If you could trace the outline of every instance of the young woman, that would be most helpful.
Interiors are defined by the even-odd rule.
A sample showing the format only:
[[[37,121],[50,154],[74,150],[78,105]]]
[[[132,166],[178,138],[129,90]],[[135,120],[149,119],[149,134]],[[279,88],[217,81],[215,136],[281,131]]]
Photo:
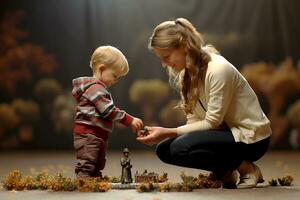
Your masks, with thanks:
[[[207,170],[212,172],[223,181],[223,187],[234,188],[249,188],[254,187],[260,182],[264,182],[260,169],[253,162],[261,158],[267,152],[271,133],[270,122],[262,111],[256,95],[246,80],[233,65],[223,57],[210,45],[205,45],[201,35],[188,20],[180,18],[173,21],[166,21],[158,25],[154,30],[150,39],[149,48],[153,50],[160,60],[163,66],[167,67],[170,76],[170,80],[180,92],[182,100],[180,106],[185,112],[187,116],[187,124],[176,128],[152,127],[146,127],[149,134],[146,136],[142,135],[137,138],[140,142],[150,145],[158,144],[156,150],[157,155],[163,162],[180,166]],[[238,172],[241,176],[238,181]]]

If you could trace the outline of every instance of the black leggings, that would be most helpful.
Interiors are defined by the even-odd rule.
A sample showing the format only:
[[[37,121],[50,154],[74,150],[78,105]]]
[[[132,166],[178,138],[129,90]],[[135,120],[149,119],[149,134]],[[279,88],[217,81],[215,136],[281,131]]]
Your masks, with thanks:
[[[255,143],[247,144],[240,142],[235,142],[235,141],[231,132],[228,128],[228,130],[210,130],[187,134],[173,138],[169,138],[159,143],[156,148],[156,154],[163,162],[179,166],[200,169],[210,171],[216,174],[223,175],[226,171],[237,169],[241,163],[245,160],[253,162],[261,158],[266,152],[269,145],[270,137]]]

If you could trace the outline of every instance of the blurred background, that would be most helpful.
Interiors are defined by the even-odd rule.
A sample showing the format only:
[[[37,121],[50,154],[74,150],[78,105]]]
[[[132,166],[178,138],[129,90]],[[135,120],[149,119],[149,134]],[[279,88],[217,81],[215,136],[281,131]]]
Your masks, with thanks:
[[[300,30],[299,18],[300,0],[253,0],[249,1],[231,0],[103,0],[0,0],[0,150],[37,149],[41,150],[60,149],[72,149],[72,132],[75,102],[71,94],[71,82],[75,77],[92,75],[89,66],[90,57],[95,48],[101,45],[113,45],[120,49],[128,59],[130,67],[130,73],[111,89],[115,104],[129,113],[143,119],[146,125],[156,125],[175,127],[185,123],[185,117],[181,111],[173,108],[180,96],[169,86],[167,74],[155,56],[147,47],[149,38],[155,26],[164,21],[184,17],[191,21],[204,36],[207,42],[212,44],[232,63],[242,72],[258,95],[262,107],[272,124],[273,133],[271,149],[300,149]],[[135,135],[129,129],[116,124],[115,130],[109,137],[109,148],[121,150],[124,146],[133,149],[153,149],[135,141]]]

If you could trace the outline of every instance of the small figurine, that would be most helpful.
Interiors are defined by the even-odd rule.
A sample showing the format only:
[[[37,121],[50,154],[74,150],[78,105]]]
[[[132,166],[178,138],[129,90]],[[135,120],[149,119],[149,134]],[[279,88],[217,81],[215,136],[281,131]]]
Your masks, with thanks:
[[[124,184],[132,183],[132,178],[131,171],[132,165],[130,163],[129,152],[128,148],[124,148],[123,151],[123,153],[124,157],[122,157],[120,163],[121,161],[122,170],[121,179],[121,183]]]

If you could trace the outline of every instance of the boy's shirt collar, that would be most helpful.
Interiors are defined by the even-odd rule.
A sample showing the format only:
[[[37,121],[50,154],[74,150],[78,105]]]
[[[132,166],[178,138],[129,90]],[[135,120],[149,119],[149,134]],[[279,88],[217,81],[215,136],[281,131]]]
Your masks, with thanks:
[[[108,89],[107,85],[105,83],[98,79],[94,77],[93,77],[96,83],[98,83],[105,87],[107,89]]]

